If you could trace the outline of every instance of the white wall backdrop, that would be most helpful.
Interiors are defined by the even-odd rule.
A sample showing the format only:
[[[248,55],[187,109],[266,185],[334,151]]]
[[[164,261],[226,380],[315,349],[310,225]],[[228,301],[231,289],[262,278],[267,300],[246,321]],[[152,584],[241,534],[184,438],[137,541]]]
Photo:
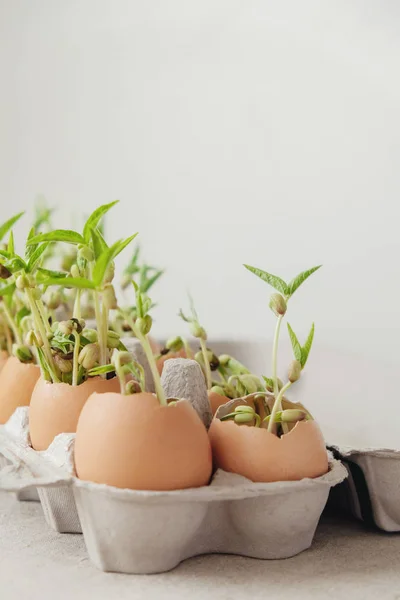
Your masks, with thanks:
[[[315,319],[317,348],[328,347],[376,361],[399,363],[400,314],[399,308],[400,90],[400,4],[394,0],[367,1],[325,0],[205,0],[201,2],[149,0],[0,0],[0,193],[2,218],[30,205],[38,193],[43,193],[51,204],[58,205],[57,225],[68,227],[99,204],[118,198],[122,201],[106,223],[111,240],[138,231],[147,259],[167,268],[167,275],[154,291],[158,332],[163,335],[185,330],[176,315],[178,307],[186,305],[186,290],[190,288],[204,322],[213,337],[271,337],[273,318],[268,309],[269,288],[242,268],[243,261],[290,278],[298,271],[318,263],[325,265],[294,298],[290,319],[301,335]]]

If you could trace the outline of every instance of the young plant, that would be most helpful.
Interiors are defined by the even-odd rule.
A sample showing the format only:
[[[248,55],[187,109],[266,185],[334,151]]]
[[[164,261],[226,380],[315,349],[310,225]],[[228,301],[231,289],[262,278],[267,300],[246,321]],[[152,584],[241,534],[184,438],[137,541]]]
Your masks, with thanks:
[[[130,261],[123,272],[121,286],[124,291],[134,280],[145,298],[149,291],[162,275],[164,271],[140,261],[140,247],[137,246]],[[113,325],[113,329],[121,335],[133,335],[132,328],[123,316],[128,312],[134,321],[137,317],[137,307],[133,305],[131,306],[122,308],[117,310]]]
[[[92,368],[88,374],[91,377],[107,374],[116,374],[120,383],[120,390],[122,395],[128,395],[145,391],[145,375],[143,367],[133,359],[131,353],[114,349],[111,359],[111,363],[109,365],[105,365]],[[129,374],[133,374],[134,379],[127,381],[125,377]]]
[[[195,308],[194,303],[192,298],[190,298],[190,303],[191,315],[186,317],[181,308],[179,315],[184,321],[190,324],[190,330],[192,335],[199,340],[201,351],[201,357],[197,355],[197,359],[203,369],[206,381],[207,390],[211,390],[213,384],[212,383],[211,367],[210,363],[213,357],[213,353],[209,351],[206,345],[207,337],[206,329],[200,325],[198,315]]]
[[[225,354],[218,357],[218,365],[217,370],[221,379],[220,381],[213,381],[213,386],[210,390],[231,399],[240,398],[258,392],[265,392],[265,387],[259,378],[253,374],[241,363],[237,359]]]
[[[152,327],[152,318],[149,313],[152,305],[151,299],[142,293],[137,283],[132,280],[132,284],[135,290],[136,300],[137,318],[134,320],[131,313],[125,311],[124,316],[135,336],[140,342],[147,358],[153,377],[157,397],[160,405],[164,406],[168,405],[166,397],[161,384],[161,379],[157,367],[156,361],[148,337]]]
[[[109,247],[100,232],[98,226],[101,219],[116,202],[101,206],[95,210],[85,223],[82,234],[71,230],[58,230],[42,233],[32,237],[28,241],[28,245],[42,245],[54,242],[65,242],[77,248],[76,262],[72,264],[69,274],[40,268],[41,283],[44,287],[55,286],[76,290],[72,319],[62,326],[68,330],[68,340],[73,343],[73,359],[72,381],[73,385],[78,385],[83,378],[79,376],[80,362],[79,357],[84,355],[90,351],[92,360],[98,347],[98,357],[97,362],[101,365],[109,364],[110,354],[109,350],[120,346],[119,336],[109,329],[109,311],[118,307],[114,288],[112,282],[114,275],[114,260],[136,236],[136,233],[125,240],[120,240]],[[93,297],[97,329],[97,335],[96,346],[86,351],[86,339],[82,332],[84,325],[81,321],[81,296],[84,291],[90,292]],[[88,364],[94,362],[88,358]]]
[[[269,306],[277,318],[274,337],[272,355],[272,376],[271,380],[265,379],[267,386],[272,383],[275,399],[271,413],[268,420],[268,431],[272,432],[278,414],[281,410],[281,402],[284,394],[291,385],[300,378],[302,370],[305,366],[312,343],[314,334],[314,324],[312,327],[310,333],[304,346],[301,347],[294,333],[289,326],[289,332],[295,356],[295,360],[291,364],[288,375],[288,382],[279,389],[279,382],[277,374],[277,365],[278,347],[281,324],[284,316],[286,314],[288,302],[301,285],[315,272],[319,269],[321,265],[312,268],[300,273],[291,281],[287,283],[282,279],[263,270],[248,265],[244,265],[248,270],[273,287],[276,291],[271,297]]]

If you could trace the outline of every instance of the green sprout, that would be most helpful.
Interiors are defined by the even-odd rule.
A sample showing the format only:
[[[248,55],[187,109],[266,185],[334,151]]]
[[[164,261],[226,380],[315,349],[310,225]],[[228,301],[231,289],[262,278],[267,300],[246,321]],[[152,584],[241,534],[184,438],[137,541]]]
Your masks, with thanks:
[[[71,230],[62,229],[30,235],[27,244],[27,251],[34,254],[51,243],[66,243],[76,248],[76,261],[71,265],[69,273],[54,271],[38,267],[37,282],[45,289],[51,286],[76,290],[72,319],[61,324],[61,331],[72,345],[72,349],[67,343],[65,354],[70,355],[72,351],[72,384],[77,385],[84,379],[85,373],[93,362],[97,362],[101,365],[107,365],[110,359],[109,350],[121,345],[120,341],[115,339],[115,333],[109,329],[109,311],[118,307],[112,282],[114,275],[114,260],[128,245],[136,237],[137,233],[124,240],[119,240],[109,248],[98,227],[102,218],[117,202],[112,202],[96,209],[87,220],[81,233]],[[81,297],[83,292],[91,292],[93,299],[97,328],[97,339],[89,349],[84,348],[91,342],[85,337],[83,330],[85,326],[81,312]],[[35,333],[39,334],[41,341],[36,334],[36,342],[43,341],[46,334],[51,339],[59,339],[60,329],[51,329],[45,314],[44,306],[39,308],[38,315],[30,297],[31,293],[25,283],[20,282],[28,295],[35,323]],[[59,359],[54,360],[48,339],[44,344],[43,351],[38,351],[41,366],[43,370],[53,382],[59,380],[61,368],[68,368],[69,364],[64,365]]]
[[[289,301],[300,286],[315,272],[322,266],[320,265],[302,272],[288,283],[282,279],[265,271],[248,265],[244,265],[248,270],[273,287],[276,291],[271,297],[269,306],[277,318],[274,337],[272,355],[272,376],[271,380],[265,379],[267,385],[272,382],[275,399],[268,425],[268,431],[272,432],[274,426],[276,414],[281,410],[281,402],[284,394],[294,382],[300,378],[301,372],[305,365],[311,348],[314,334],[314,324],[312,328],[304,346],[301,347],[293,331],[289,325],[288,329],[294,351],[295,359],[289,369],[288,382],[280,388],[277,372],[277,365],[278,347],[281,324],[284,316],[287,310],[287,306]]]
[[[211,391],[212,385],[212,379],[210,361],[212,359],[212,355],[206,346],[207,336],[206,330],[200,325],[198,316],[194,304],[193,299],[189,296],[190,303],[191,315],[186,317],[181,308],[179,315],[184,321],[190,324],[190,330],[192,335],[199,340],[201,349],[202,359],[200,362],[199,357],[197,357],[203,369],[206,381],[207,389]]]

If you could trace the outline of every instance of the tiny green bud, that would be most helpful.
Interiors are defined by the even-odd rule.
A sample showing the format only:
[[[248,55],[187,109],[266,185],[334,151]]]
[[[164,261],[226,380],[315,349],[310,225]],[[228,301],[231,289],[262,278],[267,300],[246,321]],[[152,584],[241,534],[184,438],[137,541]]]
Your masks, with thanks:
[[[114,262],[111,262],[107,267],[107,269],[106,269],[103,281],[105,283],[110,283],[113,281],[115,273],[115,267]]]
[[[80,258],[90,262],[94,260],[94,254],[92,250],[87,246],[79,246],[78,251],[78,259]]]
[[[84,329],[82,333],[83,336],[91,342],[97,342],[98,340],[98,334],[96,330],[94,329]]]
[[[59,369],[61,373],[71,373],[73,369],[73,361],[70,359],[66,359],[60,354],[56,353],[53,358],[56,365]]]
[[[98,362],[100,358],[100,349],[98,343],[90,343],[83,347],[79,354],[78,359],[79,364],[83,366],[85,369],[89,370],[95,367]]]
[[[281,294],[277,293],[273,293],[271,296],[269,306],[276,316],[282,316],[286,313],[287,307],[286,302],[284,298]]]
[[[150,315],[144,315],[146,316],[142,318],[138,318],[135,323],[135,326],[142,335],[146,335],[150,332],[152,325],[152,319]]]
[[[107,347],[111,349],[115,348],[119,348],[118,347],[120,343],[120,336],[115,332],[111,330],[108,330],[107,335]]]
[[[73,264],[71,267],[70,272],[72,277],[75,278],[79,278],[81,274],[80,275],[80,270],[77,264]]]
[[[240,413],[236,414],[234,418],[234,422],[238,424],[242,424],[251,423],[254,419],[254,413],[252,414],[244,412],[245,413]]]
[[[49,295],[47,301],[46,299],[46,304],[49,309],[53,310],[58,308],[62,302],[62,296],[60,292],[61,291],[52,291]]]
[[[221,386],[216,385],[212,387],[210,391],[214,393],[218,394],[222,396],[226,396],[226,392],[225,391]]]
[[[127,395],[132,394],[139,393],[142,391],[139,383],[135,380],[132,380],[128,381],[125,388],[126,392]]]
[[[259,390],[260,386],[260,382],[256,376],[250,375],[244,374],[246,375],[240,375],[238,378],[245,388],[247,394],[251,394],[255,393]]]
[[[288,374],[288,378],[291,383],[293,383],[300,379],[302,368],[301,363],[297,360],[293,360],[290,365],[289,368]]]
[[[74,324],[72,320],[71,319],[67,321],[60,321],[58,325],[58,329],[63,335],[68,336],[72,334],[74,330]]]
[[[243,405],[239,405],[234,409],[236,413],[248,413],[253,415],[253,417],[255,412],[254,410],[251,406]]]
[[[54,333],[59,329],[59,322],[57,321],[53,321],[51,325],[51,328]]]
[[[13,353],[14,356],[19,359],[20,362],[27,363],[33,362],[34,358],[32,353],[29,347],[27,346],[22,345],[14,344],[12,349]]]
[[[225,354],[223,354],[218,357],[220,365],[222,366],[226,366],[228,365],[231,358],[229,355]]]
[[[24,275],[19,275],[16,280],[16,285],[17,289],[21,290],[21,291],[25,289],[25,288],[29,286],[29,283],[27,278],[26,275],[22,274]]]
[[[298,409],[286,409],[280,413],[280,421],[286,423],[295,422],[303,420],[307,417],[305,411]]]
[[[184,346],[183,341],[181,337],[177,336],[178,337],[170,338],[166,343],[164,347],[173,352],[179,352],[183,347]]]
[[[193,336],[199,339],[201,339],[205,341],[207,340],[207,335],[205,329],[202,327],[197,323],[193,322],[190,326],[190,330]]]
[[[130,352],[114,350],[114,351],[111,358],[111,364],[116,367],[117,357],[119,360],[119,362],[121,366],[126,365],[132,362],[133,358]]]
[[[103,301],[107,309],[115,309],[119,306],[118,305],[114,288],[111,283],[107,283],[104,287],[102,295]]]

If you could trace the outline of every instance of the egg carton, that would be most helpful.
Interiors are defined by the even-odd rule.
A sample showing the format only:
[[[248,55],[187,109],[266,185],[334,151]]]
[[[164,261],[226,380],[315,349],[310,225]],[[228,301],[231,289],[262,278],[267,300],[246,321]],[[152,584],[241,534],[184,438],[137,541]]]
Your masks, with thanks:
[[[349,512],[368,526],[375,527],[387,532],[400,532],[400,450],[371,448],[361,449],[356,449],[331,446],[330,450],[337,459],[342,461],[348,472],[348,478],[337,488],[332,496],[336,506]]]
[[[51,528],[60,533],[82,533],[72,489],[65,485],[65,475],[67,479],[74,474],[74,469],[70,451],[70,447],[73,442],[73,434],[59,434],[46,452],[37,452],[31,447],[29,432],[29,407],[18,407],[6,424],[0,430],[0,488],[14,492],[20,500],[35,499],[40,500],[46,521]],[[46,485],[50,476],[51,486]],[[60,477],[60,486],[56,484]]]
[[[331,457],[328,473],[318,478],[295,481],[268,483],[254,483],[241,476],[218,470],[208,486],[193,489],[163,492],[126,490],[79,480],[71,474],[66,466],[73,456],[73,435],[56,437],[51,460],[48,453],[40,453],[18,443],[0,430],[0,449],[13,464],[0,472],[0,488],[13,491],[35,487],[48,492],[61,489],[73,493],[89,556],[100,570],[127,573],[156,573],[170,570],[189,557],[209,553],[230,553],[262,559],[279,559],[293,556],[310,547],[321,514],[327,500],[330,488],[346,478],[346,470],[340,462]],[[59,466],[53,458],[58,455]]]

